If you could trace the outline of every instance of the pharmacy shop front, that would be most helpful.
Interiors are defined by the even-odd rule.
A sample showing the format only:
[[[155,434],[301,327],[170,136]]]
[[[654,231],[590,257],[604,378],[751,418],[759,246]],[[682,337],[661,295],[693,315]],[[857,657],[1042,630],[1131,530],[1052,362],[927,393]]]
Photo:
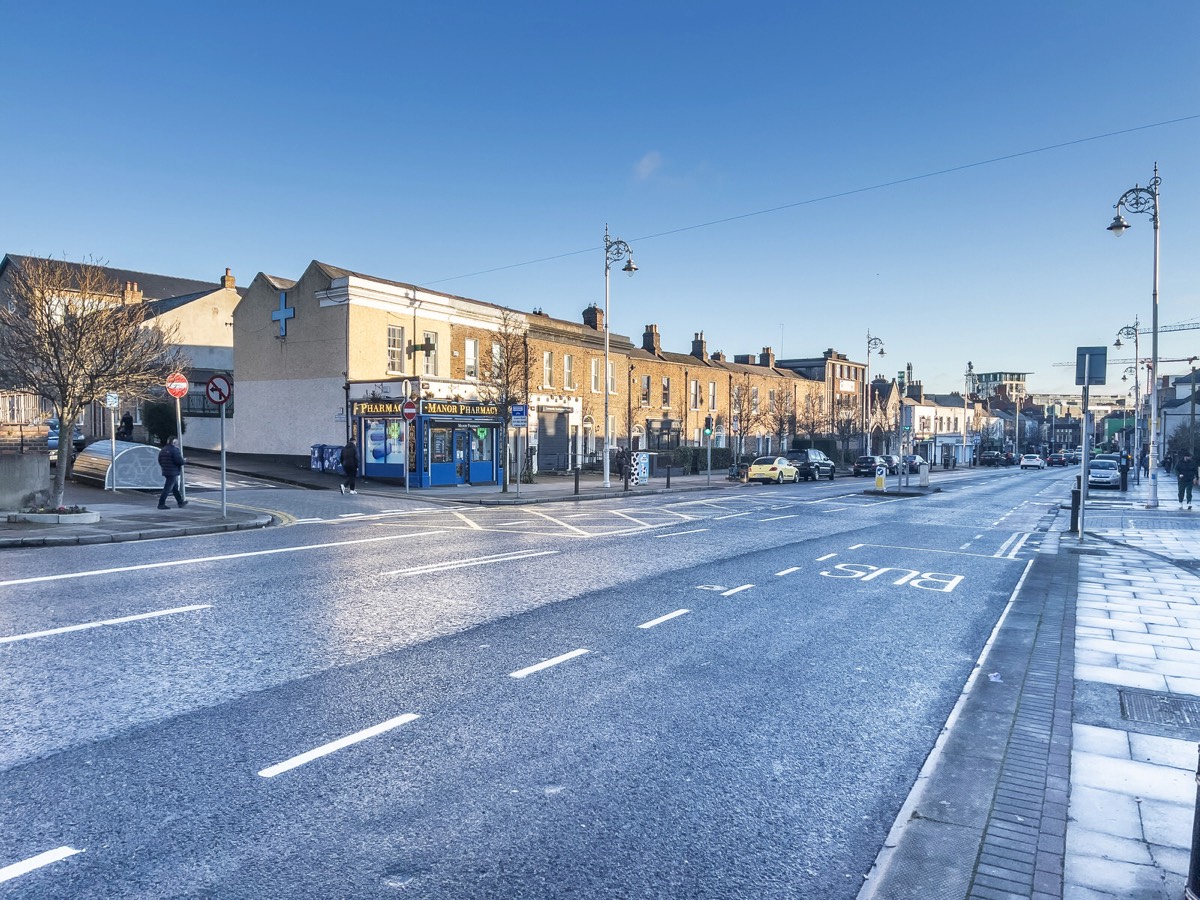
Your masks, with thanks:
[[[353,402],[355,431],[359,434],[364,475],[402,480],[409,476],[411,487],[498,483],[503,455],[503,423],[496,405],[476,402],[424,400],[418,402],[418,414],[412,423],[407,423],[402,413],[404,401],[373,400]]]

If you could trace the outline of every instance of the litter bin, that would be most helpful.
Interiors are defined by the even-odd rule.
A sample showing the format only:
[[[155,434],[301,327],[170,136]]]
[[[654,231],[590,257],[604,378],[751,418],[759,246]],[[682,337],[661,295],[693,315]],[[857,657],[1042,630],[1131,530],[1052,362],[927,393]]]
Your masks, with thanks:
[[[311,445],[310,460],[310,470],[315,471],[324,471],[324,461],[326,445],[322,444]]]

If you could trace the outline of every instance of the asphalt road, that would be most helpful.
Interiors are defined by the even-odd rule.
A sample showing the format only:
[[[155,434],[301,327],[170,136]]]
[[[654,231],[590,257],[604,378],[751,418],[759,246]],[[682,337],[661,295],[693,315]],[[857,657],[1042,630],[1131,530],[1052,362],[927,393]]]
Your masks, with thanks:
[[[1039,542],[1039,530],[1068,490],[1066,473],[1006,470],[947,477],[945,492],[916,500],[863,495],[863,479],[531,507],[441,509],[413,502],[245,486],[237,500],[275,506],[301,525],[232,535],[5,553],[0,562],[0,869],[56,851],[63,858],[0,883],[0,897],[748,897],[852,898]]]

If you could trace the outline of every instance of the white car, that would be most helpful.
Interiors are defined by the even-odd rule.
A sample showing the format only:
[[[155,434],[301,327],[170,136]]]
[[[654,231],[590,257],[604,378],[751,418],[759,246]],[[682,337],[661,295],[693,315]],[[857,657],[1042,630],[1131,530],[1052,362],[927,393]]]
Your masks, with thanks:
[[[1044,459],[1035,454],[1026,454],[1020,457],[1020,468],[1023,469],[1029,468],[1044,469],[1046,464]]]

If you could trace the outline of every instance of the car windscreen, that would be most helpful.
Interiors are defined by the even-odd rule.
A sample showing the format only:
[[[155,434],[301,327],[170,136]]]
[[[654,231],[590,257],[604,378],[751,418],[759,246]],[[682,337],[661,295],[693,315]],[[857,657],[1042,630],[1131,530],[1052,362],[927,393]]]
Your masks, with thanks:
[[[1117,468],[1117,464],[1110,460],[1096,460],[1091,463],[1089,468],[1093,470],[1105,469],[1112,470]]]

